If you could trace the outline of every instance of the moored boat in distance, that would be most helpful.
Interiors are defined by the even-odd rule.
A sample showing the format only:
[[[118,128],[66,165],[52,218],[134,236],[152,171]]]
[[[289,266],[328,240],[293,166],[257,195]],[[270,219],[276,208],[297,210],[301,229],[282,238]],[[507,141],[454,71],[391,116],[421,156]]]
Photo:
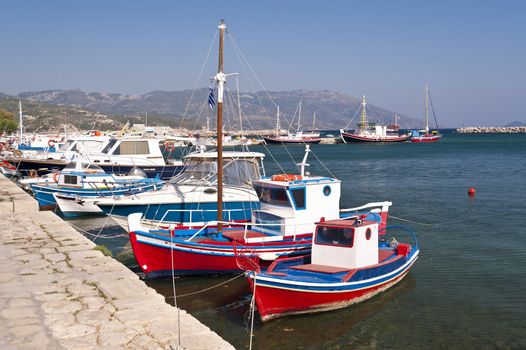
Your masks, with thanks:
[[[294,132],[289,132],[285,135],[281,135],[280,120],[280,116],[279,105],[277,109],[276,120],[276,131],[275,135],[271,136],[267,136],[263,137],[265,143],[270,144],[319,144],[321,140],[319,132],[311,131],[304,132],[300,130],[301,110],[301,100],[298,108],[299,109],[297,130]]]
[[[416,235],[409,231],[412,243],[400,243],[394,238],[388,241],[379,239],[379,234],[385,234],[385,230],[379,229],[379,224],[362,216],[356,216],[343,220],[322,221],[318,223],[312,245],[312,255],[277,259],[263,272],[256,269],[247,272],[247,279],[255,295],[253,295],[261,320],[266,321],[288,315],[325,311],[342,308],[368,299],[393,286],[404,278],[418,257],[419,251]]]
[[[400,142],[407,141],[411,138],[411,133],[403,134],[399,133],[399,128],[388,127],[384,125],[378,125],[367,122],[367,112],[366,114],[367,103],[364,95],[362,98],[361,111],[361,122],[358,124],[359,128],[358,130],[347,131],[342,129],[340,131],[340,135],[344,143],[359,142]]]
[[[436,117],[432,103],[431,104],[432,109],[436,125],[437,130],[430,132],[429,125],[429,108],[430,98],[429,89],[427,85],[425,87],[425,115],[426,125],[425,130],[412,130],[411,142],[422,143],[436,142],[442,138],[442,134],[440,134],[438,128],[438,124],[436,120]]]

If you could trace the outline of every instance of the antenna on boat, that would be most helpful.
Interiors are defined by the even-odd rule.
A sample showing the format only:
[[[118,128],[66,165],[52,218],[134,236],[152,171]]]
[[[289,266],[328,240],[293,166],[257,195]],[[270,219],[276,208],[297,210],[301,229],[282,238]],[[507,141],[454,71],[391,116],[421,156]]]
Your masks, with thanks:
[[[295,165],[301,166],[300,167],[300,171],[301,177],[304,177],[305,175],[305,168],[306,166],[310,166],[310,164],[306,163],[308,156],[308,155],[311,151],[310,149],[310,145],[306,144],[305,147],[305,153],[302,162]]]

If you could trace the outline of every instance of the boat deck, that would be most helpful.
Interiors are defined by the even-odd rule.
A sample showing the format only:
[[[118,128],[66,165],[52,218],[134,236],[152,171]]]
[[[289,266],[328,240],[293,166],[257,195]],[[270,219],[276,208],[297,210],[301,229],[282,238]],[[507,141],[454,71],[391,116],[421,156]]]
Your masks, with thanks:
[[[230,239],[233,241],[241,242],[245,242],[247,240],[245,239],[256,238],[267,237],[269,236],[261,232],[250,230],[244,231],[246,230],[229,230],[227,231],[223,231],[222,235],[226,238]]]
[[[320,283],[348,281],[355,275],[355,273],[364,269],[351,269],[340,267],[315,264],[300,264],[286,267],[282,269],[278,267],[271,272],[272,277],[280,277],[302,281],[314,282]],[[375,266],[380,266],[388,262],[397,258],[395,251],[394,249],[379,249],[379,261]]]

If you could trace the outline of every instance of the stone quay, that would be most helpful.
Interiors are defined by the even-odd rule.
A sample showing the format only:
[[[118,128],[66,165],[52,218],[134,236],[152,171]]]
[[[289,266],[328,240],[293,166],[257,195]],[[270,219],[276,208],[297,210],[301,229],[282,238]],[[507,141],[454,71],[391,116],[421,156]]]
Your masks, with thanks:
[[[83,236],[51,211],[39,211],[37,202],[10,180],[0,175],[0,209],[1,213],[0,254],[0,343],[0,349],[214,349],[234,349],[232,346],[189,314],[166,303],[164,297],[149,287],[134,273],[119,262],[95,249],[95,244]]]

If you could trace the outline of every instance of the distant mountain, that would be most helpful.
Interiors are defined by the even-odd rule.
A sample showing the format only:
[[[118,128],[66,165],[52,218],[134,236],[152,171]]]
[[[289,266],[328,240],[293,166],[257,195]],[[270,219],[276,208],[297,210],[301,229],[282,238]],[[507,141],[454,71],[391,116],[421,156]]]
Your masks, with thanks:
[[[183,125],[195,129],[205,125],[207,115],[211,120],[210,125],[214,125],[214,116],[206,103],[209,89],[203,88],[193,92],[189,90],[177,91],[153,91],[143,95],[130,95],[115,93],[84,92],[80,90],[57,90],[19,93],[16,97],[47,105],[69,105],[102,113],[106,115],[132,116],[144,118],[147,113],[149,120],[160,118],[178,125],[184,117]],[[337,129],[345,127],[358,110],[361,100],[346,94],[326,90],[320,91],[296,90],[291,91],[240,93],[241,108],[244,115],[243,125],[244,129],[267,129],[275,127],[275,115],[278,104],[283,115],[281,122],[281,128],[288,128],[300,100],[302,101],[302,129],[311,129],[313,116],[316,112],[316,128],[325,129]],[[225,126],[234,129],[239,128],[239,118],[236,104],[237,94],[225,96]],[[369,121],[390,124],[395,113],[374,105],[368,105]],[[401,128],[416,128],[423,127],[423,121],[418,120],[399,114]],[[349,127],[354,128],[359,119],[359,112]]]
[[[510,123],[503,126],[504,127],[517,127],[526,126],[526,122],[516,121],[514,121]]]

